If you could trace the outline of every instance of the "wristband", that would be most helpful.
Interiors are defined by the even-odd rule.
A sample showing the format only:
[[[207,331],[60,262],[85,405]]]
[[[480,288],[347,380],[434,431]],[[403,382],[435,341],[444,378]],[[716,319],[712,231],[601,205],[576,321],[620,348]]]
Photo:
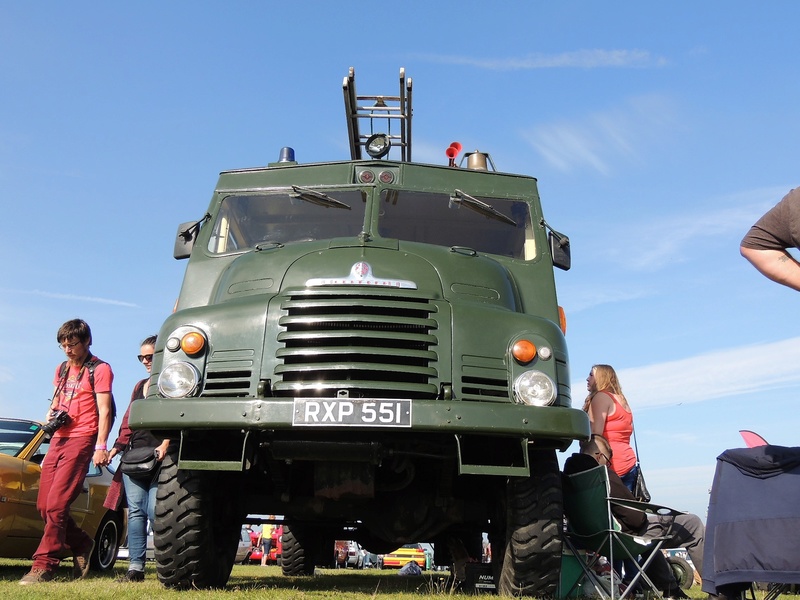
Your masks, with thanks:
[[[104,451],[107,450],[107,445],[105,444],[97,444],[99,445],[95,445],[95,451],[102,450]]]

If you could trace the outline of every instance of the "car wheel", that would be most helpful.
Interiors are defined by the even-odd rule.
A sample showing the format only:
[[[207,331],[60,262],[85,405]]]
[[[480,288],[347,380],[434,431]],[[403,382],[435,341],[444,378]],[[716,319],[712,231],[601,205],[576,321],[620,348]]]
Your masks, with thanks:
[[[122,521],[121,515],[115,511],[108,511],[104,517],[97,532],[94,540],[95,544],[90,559],[90,568],[94,571],[103,573],[111,571],[116,561],[121,541]]]
[[[509,477],[504,496],[499,504],[498,526],[491,533],[493,556],[500,559],[494,567],[495,584],[499,595],[516,596],[555,597],[560,577],[562,546],[561,532],[563,504],[560,474],[555,452],[551,450],[530,452],[531,477]]]
[[[245,516],[231,499],[238,498],[236,480],[213,472],[179,470],[174,455],[170,454],[164,460],[160,469],[155,511],[154,540],[158,578],[167,588],[198,589],[223,587],[229,579],[239,542],[241,525]]]
[[[678,584],[680,588],[689,590],[694,582],[694,571],[690,564],[683,558],[676,556],[669,556],[667,560]]]

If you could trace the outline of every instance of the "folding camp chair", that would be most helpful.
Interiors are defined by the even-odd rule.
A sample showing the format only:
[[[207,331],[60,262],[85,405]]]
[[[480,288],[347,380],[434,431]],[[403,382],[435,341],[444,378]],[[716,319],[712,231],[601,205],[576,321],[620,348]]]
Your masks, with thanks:
[[[624,600],[641,580],[660,599],[663,595],[646,574],[646,569],[669,535],[673,518],[681,513],[672,509],[652,504],[611,498],[609,494],[610,488],[606,466],[599,466],[586,471],[564,476],[563,483],[564,510],[567,521],[567,528],[564,541],[570,551],[578,557],[583,574],[562,597],[568,597],[581,581],[587,580],[603,600]],[[625,534],[612,514],[612,506],[622,506],[667,518],[669,526],[662,537],[655,537]],[[628,558],[638,565],[638,570],[622,594],[618,592],[620,581],[612,568],[610,590],[599,584],[593,568],[600,556],[604,556],[613,564],[613,560]],[[636,560],[638,555],[647,556],[640,565]],[[577,549],[583,549],[587,553],[581,554]]]

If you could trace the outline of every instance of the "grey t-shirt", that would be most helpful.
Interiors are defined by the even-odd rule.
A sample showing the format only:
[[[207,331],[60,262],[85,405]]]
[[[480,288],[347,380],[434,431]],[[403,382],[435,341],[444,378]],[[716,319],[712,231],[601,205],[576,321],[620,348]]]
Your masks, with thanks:
[[[800,188],[794,188],[776,205],[761,217],[750,229],[741,242],[741,246],[759,250],[781,250],[792,247],[800,248]]]

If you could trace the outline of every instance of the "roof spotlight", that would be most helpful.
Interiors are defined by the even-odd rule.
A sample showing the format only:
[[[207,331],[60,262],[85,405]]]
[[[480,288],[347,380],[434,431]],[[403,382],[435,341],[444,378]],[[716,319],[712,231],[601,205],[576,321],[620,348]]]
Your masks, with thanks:
[[[391,144],[390,145],[390,140],[388,135],[381,133],[370,135],[366,142],[365,147],[368,154],[373,158],[378,159],[384,157],[389,153]]]

